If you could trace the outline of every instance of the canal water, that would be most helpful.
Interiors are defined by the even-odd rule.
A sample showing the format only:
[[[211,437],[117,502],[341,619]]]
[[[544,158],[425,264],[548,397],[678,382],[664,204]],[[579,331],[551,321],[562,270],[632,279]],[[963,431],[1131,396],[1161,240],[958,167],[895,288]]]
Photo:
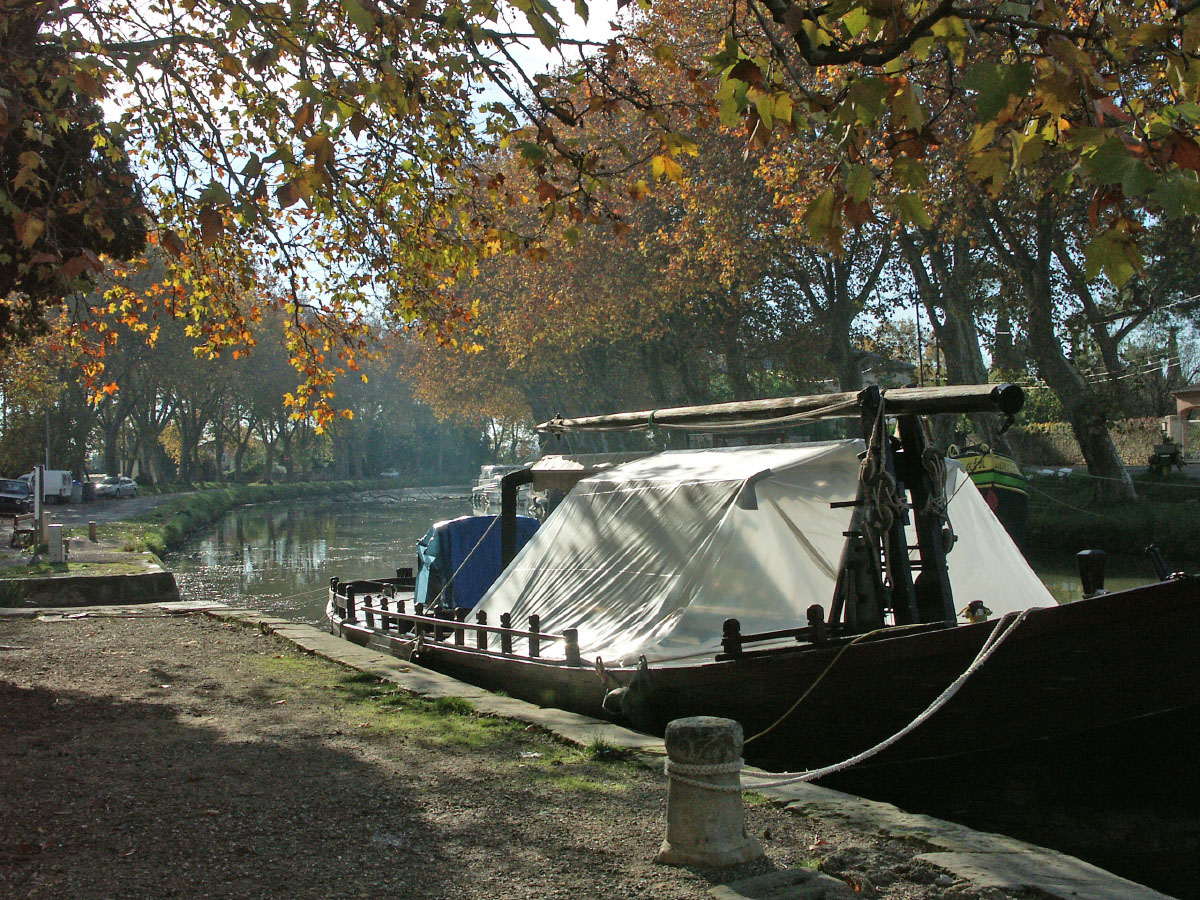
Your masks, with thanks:
[[[214,600],[248,606],[282,617],[319,625],[323,621],[330,577],[378,578],[394,576],[396,567],[415,567],[415,544],[433,522],[471,513],[465,490],[461,496],[445,496],[435,499],[406,499],[402,492],[279,502],[234,509],[213,527],[203,530],[167,561],[175,573],[182,597],[191,600]]]

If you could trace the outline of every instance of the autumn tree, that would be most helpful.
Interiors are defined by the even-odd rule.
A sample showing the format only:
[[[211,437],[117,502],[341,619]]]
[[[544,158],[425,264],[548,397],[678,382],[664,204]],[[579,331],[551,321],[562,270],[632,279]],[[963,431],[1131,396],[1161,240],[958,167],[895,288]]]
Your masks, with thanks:
[[[92,78],[78,68],[79,61],[46,31],[55,12],[51,4],[5,0],[0,15],[0,348],[47,331],[46,307],[58,307],[69,293],[89,283],[102,269],[101,254],[126,259],[140,252],[146,239],[140,195],[121,141],[105,123],[99,106],[88,90]]]

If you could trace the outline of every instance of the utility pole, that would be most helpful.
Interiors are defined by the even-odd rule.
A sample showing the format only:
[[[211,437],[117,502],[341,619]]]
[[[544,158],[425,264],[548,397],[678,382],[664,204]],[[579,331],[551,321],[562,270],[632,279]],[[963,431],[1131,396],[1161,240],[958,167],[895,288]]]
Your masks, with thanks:
[[[923,346],[921,326],[921,304],[919,296],[915,301],[916,328],[917,348],[917,374],[918,386],[924,386],[923,379]]]

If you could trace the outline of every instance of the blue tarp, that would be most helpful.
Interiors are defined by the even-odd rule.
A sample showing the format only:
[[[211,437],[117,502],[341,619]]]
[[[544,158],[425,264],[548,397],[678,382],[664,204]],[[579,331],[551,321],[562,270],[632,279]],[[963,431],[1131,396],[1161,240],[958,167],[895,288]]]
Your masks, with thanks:
[[[501,526],[498,515],[466,516],[437,523],[417,542],[417,571],[415,600],[428,606],[437,599],[441,591],[441,605],[465,608],[474,607],[501,572]],[[521,549],[537,529],[539,520],[525,516],[517,516],[517,551]]]

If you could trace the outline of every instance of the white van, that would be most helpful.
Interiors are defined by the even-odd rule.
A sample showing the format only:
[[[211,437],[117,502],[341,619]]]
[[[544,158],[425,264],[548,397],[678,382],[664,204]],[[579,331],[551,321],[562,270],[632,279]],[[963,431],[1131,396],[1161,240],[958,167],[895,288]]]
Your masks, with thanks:
[[[61,470],[45,469],[43,477],[43,497],[46,502],[66,502],[71,499],[73,478],[71,470]],[[29,484],[32,491],[35,475],[34,471],[23,475],[19,479]]]

